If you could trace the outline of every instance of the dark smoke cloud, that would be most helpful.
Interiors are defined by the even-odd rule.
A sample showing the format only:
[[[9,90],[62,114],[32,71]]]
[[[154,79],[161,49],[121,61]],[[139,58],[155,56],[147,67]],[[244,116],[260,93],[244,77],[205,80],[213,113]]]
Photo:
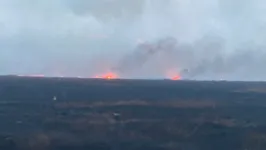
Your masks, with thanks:
[[[180,73],[184,78],[201,79],[218,79],[222,78],[233,80],[266,80],[264,68],[265,61],[265,44],[266,34],[264,1],[260,0],[247,1],[233,0],[193,0],[187,1],[181,0],[54,0],[5,0],[0,0],[0,74],[44,74],[49,76],[56,75],[89,77],[112,70],[119,73],[122,77],[133,78],[137,77],[144,78],[165,78],[168,71]],[[136,41],[144,41],[141,45]]]
[[[213,79],[217,80],[221,79],[228,80],[254,80],[255,75],[256,78],[262,80],[266,74],[263,68],[264,64],[266,64],[266,54],[263,47],[261,48],[256,46],[246,47],[240,47],[233,52],[229,53],[225,52],[226,44],[224,39],[220,37],[214,36],[206,36],[194,42],[189,44],[183,44],[178,42],[175,38],[169,37],[158,40],[154,42],[146,42],[139,45],[137,47],[131,54],[123,58],[119,64],[115,71],[121,74],[128,74],[136,72],[140,73],[141,68],[149,61],[160,61],[162,62],[169,61],[172,63],[164,65],[165,69],[161,72],[162,74],[168,71],[170,64],[173,71],[180,74],[184,79]],[[153,58],[157,56],[155,54],[164,54],[165,58],[154,60]]]
[[[162,52],[167,53],[172,53],[171,50],[172,52],[175,48],[176,44],[176,39],[171,37],[168,37],[168,38],[157,40],[159,41],[153,42],[145,42],[138,45],[133,52],[128,55],[121,60],[116,67],[112,68],[115,69],[113,70],[122,74],[125,74],[138,71],[141,67],[155,55],[158,53]]]

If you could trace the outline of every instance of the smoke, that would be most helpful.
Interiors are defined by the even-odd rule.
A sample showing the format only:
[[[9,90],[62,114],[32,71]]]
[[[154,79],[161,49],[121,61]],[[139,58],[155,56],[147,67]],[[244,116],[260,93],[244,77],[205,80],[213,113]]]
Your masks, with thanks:
[[[171,53],[171,51],[175,49],[176,40],[173,38],[167,37],[169,38],[162,39],[153,43],[146,42],[142,43],[141,43],[135,48],[133,52],[126,56],[120,61],[119,62],[116,67],[112,68],[115,69],[113,70],[120,73],[121,74],[131,74],[135,72],[137,72],[138,74],[139,69],[148,61],[157,54],[161,52],[167,53],[165,54]]]
[[[185,79],[198,79],[211,80],[209,79],[218,80],[222,79],[229,80],[264,80],[264,76],[266,72],[263,67],[266,62],[266,51],[263,51],[264,47],[259,47],[255,45],[249,47],[247,46],[243,46],[230,53],[226,52],[226,41],[220,37],[207,36],[188,44],[179,43],[175,38],[168,37],[158,40],[155,42],[148,42],[142,43],[129,55],[124,57],[115,70],[121,74],[139,74],[139,72],[150,60],[154,66],[156,60],[157,62],[156,68],[159,69],[158,64],[163,63],[163,67],[160,73],[167,73],[167,71],[171,71],[182,76]],[[154,59],[157,55],[161,56],[160,59]],[[151,67],[146,69],[150,71]]]
[[[263,68],[266,61],[265,48],[266,28],[265,8],[265,2],[261,0],[205,0],[201,1],[193,0],[186,1],[182,0],[101,0],[94,1],[82,0],[45,0],[37,0],[33,2],[29,0],[0,0],[0,74],[42,74],[47,75],[82,76],[89,77],[112,70],[124,77],[164,78],[167,71],[179,73],[185,78],[196,79],[212,79],[245,80],[265,80],[265,72]]]

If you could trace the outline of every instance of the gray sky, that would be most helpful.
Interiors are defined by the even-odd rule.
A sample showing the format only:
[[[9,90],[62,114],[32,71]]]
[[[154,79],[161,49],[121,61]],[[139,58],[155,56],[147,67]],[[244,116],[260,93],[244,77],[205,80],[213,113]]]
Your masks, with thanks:
[[[266,3],[262,0],[150,0],[39,0],[0,0],[0,74],[23,74],[72,75],[91,76],[100,72],[104,72],[119,60],[123,55],[132,51],[140,41],[152,41],[169,36],[175,37],[179,43],[188,43],[192,44],[207,35],[213,35],[221,37],[225,41],[223,53],[231,53],[246,45],[257,47],[264,46],[265,41],[266,21],[264,15],[266,12]],[[149,62],[150,72],[160,74],[158,70],[154,71],[159,64]]]

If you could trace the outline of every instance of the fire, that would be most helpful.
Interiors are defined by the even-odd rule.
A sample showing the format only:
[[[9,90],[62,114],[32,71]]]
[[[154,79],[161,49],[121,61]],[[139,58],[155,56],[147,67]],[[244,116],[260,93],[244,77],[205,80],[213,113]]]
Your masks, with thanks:
[[[177,75],[171,78],[173,80],[180,80],[181,78],[181,76],[179,75]]]
[[[168,79],[175,80],[181,80],[182,78],[179,72],[171,69],[172,70],[170,70],[166,72],[166,76]]]
[[[95,78],[108,79],[108,80],[113,79],[114,79],[118,78],[117,74],[110,72],[111,73],[107,73],[103,75],[99,75],[95,76]]]
[[[113,79],[117,78],[117,75],[114,73],[108,73],[104,75],[103,74],[103,78],[106,79]]]

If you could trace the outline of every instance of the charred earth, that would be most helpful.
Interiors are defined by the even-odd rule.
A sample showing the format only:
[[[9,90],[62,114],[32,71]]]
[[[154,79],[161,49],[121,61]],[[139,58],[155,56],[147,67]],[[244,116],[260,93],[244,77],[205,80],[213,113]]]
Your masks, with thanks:
[[[260,82],[237,82],[215,81],[183,81],[161,80],[113,80],[66,78],[42,78],[3,76],[0,80],[0,149],[7,150],[266,150],[266,144],[266,109],[266,83]]]

